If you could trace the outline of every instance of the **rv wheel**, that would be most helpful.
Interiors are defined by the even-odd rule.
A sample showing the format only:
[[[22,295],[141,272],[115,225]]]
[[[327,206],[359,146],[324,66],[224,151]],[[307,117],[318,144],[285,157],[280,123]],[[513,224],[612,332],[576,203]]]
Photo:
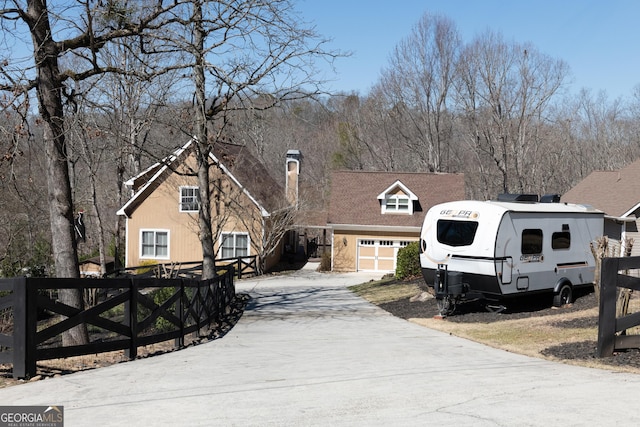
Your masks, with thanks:
[[[448,295],[436,300],[437,305],[439,312],[440,316],[446,316],[452,314],[455,309],[455,301]]]
[[[556,307],[560,307],[564,305],[572,303],[572,289],[570,285],[565,283],[561,286],[559,292],[554,295],[553,304]]]

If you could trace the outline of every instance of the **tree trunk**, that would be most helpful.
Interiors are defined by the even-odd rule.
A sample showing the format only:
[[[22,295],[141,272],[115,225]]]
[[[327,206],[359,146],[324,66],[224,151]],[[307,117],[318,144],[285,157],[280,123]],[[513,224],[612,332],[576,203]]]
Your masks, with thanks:
[[[114,269],[117,270],[124,266],[120,259],[123,254],[124,254],[126,245],[125,238],[126,232],[125,225],[125,221],[122,215],[116,215],[115,232],[114,264]],[[117,173],[116,172],[117,188],[117,196],[118,206],[123,206],[124,202],[123,189],[124,191],[124,172],[123,159],[120,158],[116,167]]]
[[[212,219],[211,216],[211,200],[209,188],[209,171],[208,154],[198,151],[198,180],[200,200],[199,213],[199,223],[200,239],[202,248],[203,256],[202,279],[209,279],[215,277],[216,273],[215,264],[215,253],[213,245]]]
[[[73,207],[65,140],[62,95],[62,87],[59,75],[58,60],[59,51],[51,38],[51,31],[45,0],[29,0],[28,5],[28,13],[31,19],[31,30],[34,46],[34,55],[39,83],[37,89],[39,112],[43,122],[43,136],[47,159],[46,168],[50,219],[56,277],[79,278],[79,269],[74,227]],[[81,325],[63,333],[63,345],[75,345],[89,342],[86,325]],[[81,289],[60,289],[59,294],[59,301],[80,310],[83,306],[83,299]]]
[[[204,69],[204,43],[206,35],[203,26],[202,4],[194,1],[194,14],[193,21],[195,28],[195,65],[193,70],[196,100],[195,111],[195,132],[197,141],[195,142],[198,172],[197,170],[200,201],[199,206],[199,224],[200,238],[203,256],[202,279],[209,279],[215,277],[215,255],[213,244],[209,174],[210,165],[209,160],[210,145],[208,139],[206,116],[206,89]]]
[[[104,276],[107,272],[106,263],[107,265],[106,254],[106,247],[104,239],[104,232],[100,212],[98,205],[97,198],[97,193],[96,186],[95,177],[93,173],[90,179],[91,183],[92,201],[92,207],[95,219],[96,229],[97,227],[96,234],[98,239],[98,243],[101,275]]]

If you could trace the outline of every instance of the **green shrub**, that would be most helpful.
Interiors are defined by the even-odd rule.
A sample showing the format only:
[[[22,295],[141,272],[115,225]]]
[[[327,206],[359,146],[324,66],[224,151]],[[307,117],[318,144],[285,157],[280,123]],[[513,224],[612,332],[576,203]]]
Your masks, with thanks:
[[[406,279],[404,278],[419,276],[421,272],[419,256],[419,242],[415,241],[400,249],[399,249],[397,257],[396,278],[401,279]]]
[[[176,287],[163,287],[156,290],[152,293],[154,303],[160,306],[163,304],[174,295],[176,291]],[[156,319],[155,325],[157,330],[161,332],[167,332],[172,330],[177,327],[168,320],[167,320],[161,316]],[[175,315],[175,304],[173,304],[167,308],[167,311]]]
[[[143,274],[148,273],[154,270],[154,268],[158,265],[156,260],[146,260],[142,261],[141,261],[138,267],[135,271],[136,274]]]

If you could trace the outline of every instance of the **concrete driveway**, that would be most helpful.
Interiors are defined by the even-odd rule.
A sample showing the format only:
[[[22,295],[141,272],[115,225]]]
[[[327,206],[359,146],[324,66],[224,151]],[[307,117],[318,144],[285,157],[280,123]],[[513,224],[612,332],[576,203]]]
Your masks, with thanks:
[[[345,286],[365,282],[380,275],[318,273],[309,268],[288,276],[260,278],[238,281],[238,292],[248,292],[254,298],[238,324],[222,339],[172,353],[0,390],[1,405],[64,405],[65,426],[169,425],[174,426],[305,426],[345,425],[350,426],[474,426],[637,425],[640,421],[637,403],[640,392],[640,376],[569,366],[513,354],[434,331],[394,317],[349,292]]]

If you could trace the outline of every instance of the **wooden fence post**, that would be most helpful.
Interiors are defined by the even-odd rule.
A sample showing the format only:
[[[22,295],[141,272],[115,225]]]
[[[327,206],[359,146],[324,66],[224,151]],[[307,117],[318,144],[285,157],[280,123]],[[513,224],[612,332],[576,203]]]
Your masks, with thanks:
[[[14,289],[14,311],[15,321],[13,334],[14,338],[14,345],[13,350],[14,354],[13,373],[13,378],[22,378],[35,376],[37,372],[36,361],[37,363],[36,348],[37,316],[37,296],[34,287],[28,278],[15,278]]]
[[[180,287],[174,287],[174,291],[179,294],[177,299],[175,303],[175,316],[180,320],[179,329],[180,333],[178,338],[175,339],[174,345],[179,348],[184,347],[185,339],[184,341],[185,313],[183,299],[186,296],[185,291],[184,280],[180,280]]]
[[[27,311],[28,307],[27,302],[27,298],[26,277],[12,279],[13,293],[13,314],[14,320],[12,354],[13,352],[13,378],[23,378],[27,376],[27,368],[28,364],[27,359]]]
[[[615,348],[616,318],[616,297],[619,262],[618,258],[602,258],[600,288],[599,309],[598,338],[597,353],[598,357],[605,357],[612,356]]]
[[[131,335],[129,348],[125,352],[125,356],[132,360],[137,357],[138,337],[138,320],[137,318],[138,306],[137,302],[138,298],[138,283],[136,279],[131,279],[129,282],[129,290],[130,294],[128,300],[125,304],[125,321],[129,329]]]

